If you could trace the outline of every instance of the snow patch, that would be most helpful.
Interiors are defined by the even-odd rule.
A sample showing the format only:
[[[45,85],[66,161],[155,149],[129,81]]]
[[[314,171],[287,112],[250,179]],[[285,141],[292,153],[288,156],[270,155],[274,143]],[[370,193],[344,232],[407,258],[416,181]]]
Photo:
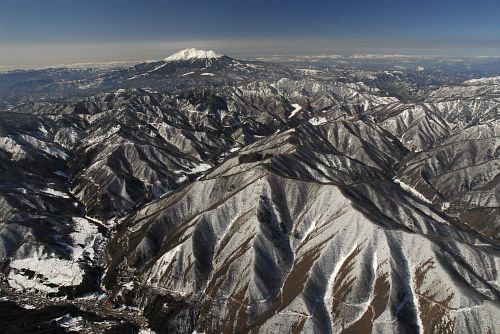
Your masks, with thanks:
[[[294,108],[294,109],[291,113],[289,117],[290,118],[294,117],[296,113],[302,109],[302,107],[298,104],[291,104]]]
[[[79,264],[72,260],[68,260],[56,258],[50,258],[45,254],[43,254],[40,248],[29,258],[14,260],[10,263],[11,271],[7,279],[11,287],[18,290],[36,290],[48,293],[58,291],[58,287],[67,286],[74,286],[78,285],[82,282],[84,273]],[[27,271],[35,273],[35,277],[29,277]]]
[[[336,278],[342,266],[350,255],[351,254],[353,253],[358,245],[356,241],[353,246],[351,250],[345,254],[341,253],[339,258],[328,280],[327,284],[327,288],[325,292],[324,299],[324,304],[327,310],[330,311],[330,307],[332,302],[332,296],[334,284]]]
[[[69,198],[71,197],[66,193],[59,191],[49,187],[47,187],[41,190],[41,191],[45,193],[56,197]]]
[[[393,181],[397,184],[404,190],[411,193],[412,194],[416,197],[425,202],[428,204],[432,204],[433,203],[429,200],[422,194],[409,185],[398,179],[394,179]]]
[[[73,217],[74,227],[74,231],[70,235],[74,245],[72,258],[77,259],[83,258],[83,256],[88,256],[89,260],[93,260],[95,256],[95,248],[102,240],[103,236],[99,232],[97,226],[94,224],[90,223],[88,219],[79,217]]]
[[[184,175],[180,176],[180,177],[176,179],[176,183],[182,183],[186,181],[187,180],[187,176]]]
[[[327,121],[328,120],[324,117],[314,117],[309,120],[309,123],[316,126],[316,125],[320,125],[326,123]]]
[[[189,169],[189,173],[192,174],[200,173],[208,170],[212,168],[212,166],[208,164],[202,163],[198,165]]]
[[[13,156],[12,157],[11,160],[16,161],[20,160],[26,156],[26,152],[16,141],[9,137],[0,137],[0,148],[9,153]]]
[[[77,286],[83,281],[83,277],[85,273],[80,264],[86,259],[94,260],[96,248],[103,242],[104,238],[95,225],[91,223],[87,219],[80,217],[73,217],[74,229],[69,235],[71,242],[71,252],[69,258],[65,259],[46,254],[41,247],[37,248],[30,257],[11,261],[10,266],[11,270],[7,278],[10,286],[18,290],[34,290],[47,293],[57,292],[59,287],[70,286]]]
[[[23,308],[29,310],[37,309],[37,307],[29,304],[25,304],[23,305],[19,305]]]
[[[415,311],[417,325],[419,329],[417,333],[423,333],[423,325],[422,320],[420,315],[420,311],[421,307],[418,298],[416,294],[415,283],[415,278],[413,274],[412,274],[416,268],[412,268],[412,272],[410,274],[411,282],[410,286],[411,292],[411,297],[415,306],[416,313]]]
[[[443,202],[441,205],[441,210],[444,211],[448,210],[451,206],[451,203],[449,202]]]
[[[48,133],[48,132],[44,126],[45,125],[40,125],[38,128],[38,129],[43,135],[47,135]]]
[[[24,134],[20,134],[19,137],[26,142],[34,147],[39,149],[44,152],[55,157],[60,158],[64,160],[68,160],[68,155],[59,147],[52,143],[47,143],[32,136],[31,136]]]
[[[84,330],[85,328],[84,323],[84,319],[80,316],[74,317],[70,314],[69,313],[61,317],[55,319],[57,324],[64,329],[74,332],[80,332]]]
[[[301,242],[305,240],[314,230],[316,227],[317,221],[315,220],[313,220],[310,225],[308,229],[305,231],[304,235],[301,240]]]
[[[314,74],[323,73],[322,71],[317,69],[312,69],[302,68],[297,70],[305,74]]]

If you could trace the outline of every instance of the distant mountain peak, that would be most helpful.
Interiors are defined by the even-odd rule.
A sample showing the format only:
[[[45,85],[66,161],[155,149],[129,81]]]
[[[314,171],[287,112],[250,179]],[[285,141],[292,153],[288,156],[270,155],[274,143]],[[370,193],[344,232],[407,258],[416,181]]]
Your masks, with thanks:
[[[221,58],[223,55],[217,53],[211,50],[203,50],[192,48],[188,48],[171,55],[163,60],[168,61],[177,61],[197,59],[214,59]]]

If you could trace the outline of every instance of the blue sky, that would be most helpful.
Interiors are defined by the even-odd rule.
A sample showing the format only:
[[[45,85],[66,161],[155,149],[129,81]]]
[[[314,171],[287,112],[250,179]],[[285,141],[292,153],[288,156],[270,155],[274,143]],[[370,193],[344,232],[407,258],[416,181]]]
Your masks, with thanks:
[[[190,0],[146,0],[136,1],[120,0],[0,0],[0,65],[16,62],[45,62],[126,60],[139,57],[154,58],[159,56],[162,46],[166,53],[185,44],[228,50],[238,54],[306,53],[353,52],[384,48],[406,52],[439,48],[453,52],[498,49],[500,45],[500,0],[332,0],[328,1],[266,0],[243,1],[213,0],[198,1]]]

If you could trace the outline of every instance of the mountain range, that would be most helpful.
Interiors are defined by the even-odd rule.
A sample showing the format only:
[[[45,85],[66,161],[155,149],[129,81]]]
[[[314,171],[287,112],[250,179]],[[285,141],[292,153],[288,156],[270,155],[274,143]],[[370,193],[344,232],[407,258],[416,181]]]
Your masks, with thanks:
[[[316,67],[306,65],[239,60],[211,51],[185,49],[162,60],[115,68],[49,69],[0,73],[0,303],[2,332],[229,333],[498,333],[500,308],[500,116],[500,77],[473,77],[438,68],[397,69],[340,66]]]

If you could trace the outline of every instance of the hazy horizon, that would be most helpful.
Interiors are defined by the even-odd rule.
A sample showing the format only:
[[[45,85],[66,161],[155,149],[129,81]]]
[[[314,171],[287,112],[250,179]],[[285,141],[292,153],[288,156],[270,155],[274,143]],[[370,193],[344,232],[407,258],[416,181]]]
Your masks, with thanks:
[[[451,46],[447,48],[429,47],[414,48],[392,47],[363,47],[349,46],[348,43],[332,43],[330,47],[326,47],[319,43],[309,42],[308,47],[297,47],[297,42],[283,41],[275,41],[241,40],[229,41],[201,41],[167,42],[117,43],[100,43],[24,45],[12,45],[8,47],[1,47],[0,69],[31,68],[62,65],[110,63],[124,64],[163,59],[173,53],[186,48],[209,49],[233,57],[243,59],[260,59],[277,56],[286,57],[356,56],[364,55],[383,56],[389,55],[415,57],[451,57],[462,58],[467,57],[490,58],[500,58],[500,48],[490,47],[484,47],[474,48],[474,52],[466,48]],[[300,41],[302,46],[309,41]]]
[[[63,64],[109,62],[130,62],[161,59],[178,50],[190,47],[214,50],[235,57],[250,59],[267,55],[297,55],[352,54],[356,53],[495,57],[500,55],[500,37],[496,35],[500,28],[500,3],[484,0],[469,1],[465,0],[416,1],[382,0],[376,1],[361,0],[355,3],[346,1],[297,1],[257,0],[251,3],[240,3],[224,0],[197,2],[148,0],[140,2],[111,0],[103,2],[91,0],[85,2],[58,0],[35,1],[0,0],[0,68],[53,66]]]

